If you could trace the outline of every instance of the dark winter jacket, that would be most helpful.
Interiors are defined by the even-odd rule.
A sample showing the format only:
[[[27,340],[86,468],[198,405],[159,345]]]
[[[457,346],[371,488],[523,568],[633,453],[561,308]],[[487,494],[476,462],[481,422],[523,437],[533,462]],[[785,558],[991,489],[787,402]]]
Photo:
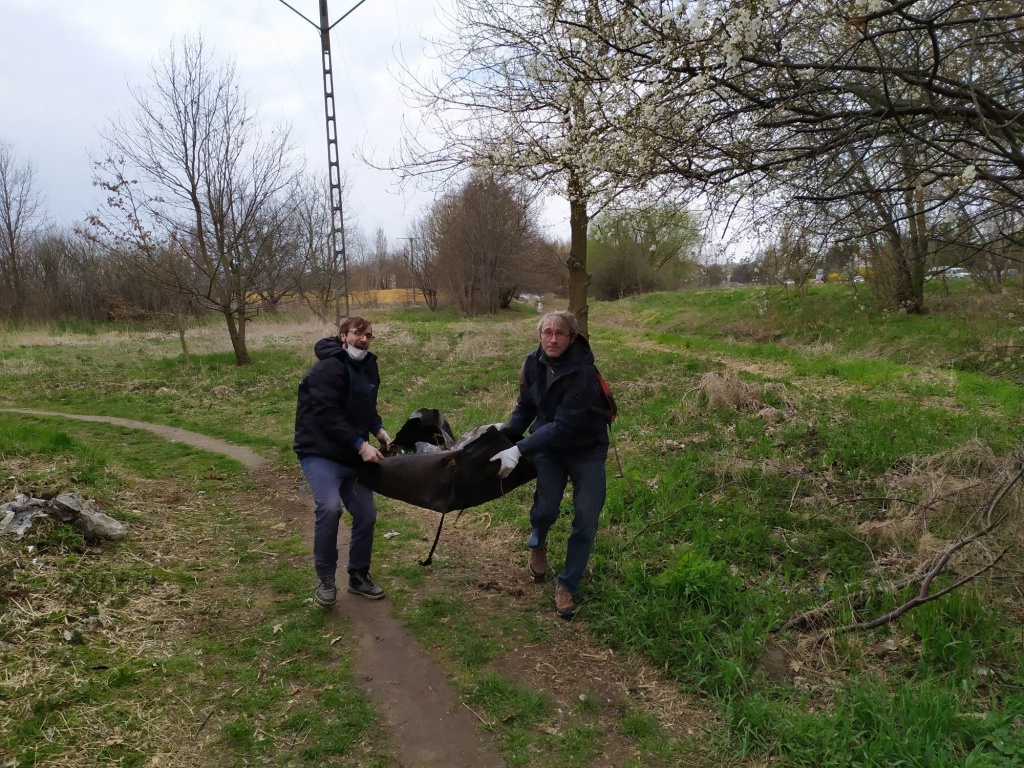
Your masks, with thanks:
[[[598,382],[593,353],[586,339],[578,334],[573,343],[552,366],[539,346],[524,361],[520,378],[520,391],[517,404],[509,420],[509,433],[523,434],[530,427],[530,435],[518,441],[517,446],[524,455],[540,453],[577,460],[596,460],[606,458],[609,443],[603,393]]]
[[[358,454],[359,446],[382,428],[382,421],[377,411],[377,398],[380,381],[376,356],[368,352],[363,360],[356,362],[350,358],[337,337],[327,337],[316,343],[314,350],[318,359],[302,380],[298,389],[293,449],[300,459],[309,456],[324,457],[350,467],[358,467],[363,463]]]

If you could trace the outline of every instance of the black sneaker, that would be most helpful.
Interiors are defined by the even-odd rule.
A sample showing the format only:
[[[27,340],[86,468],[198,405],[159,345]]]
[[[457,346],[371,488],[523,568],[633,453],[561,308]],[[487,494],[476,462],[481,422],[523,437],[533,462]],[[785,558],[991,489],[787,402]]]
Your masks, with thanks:
[[[350,573],[349,578],[348,592],[360,595],[369,599],[377,600],[385,597],[385,592],[373,582],[368,573],[367,574],[357,573]]]
[[[330,607],[336,602],[337,594],[336,586],[334,580],[329,580],[318,579],[316,583],[314,597],[315,602],[324,607]]]

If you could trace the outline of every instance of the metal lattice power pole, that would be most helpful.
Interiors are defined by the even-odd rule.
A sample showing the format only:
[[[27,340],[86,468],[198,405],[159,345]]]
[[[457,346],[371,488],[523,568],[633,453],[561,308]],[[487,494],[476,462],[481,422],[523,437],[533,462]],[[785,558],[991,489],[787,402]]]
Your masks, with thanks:
[[[329,175],[331,218],[331,246],[333,253],[333,263],[337,264],[340,256],[343,279],[343,290],[345,298],[345,316],[349,316],[349,300],[347,262],[347,256],[344,246],[344,223],[335,113],[333,74],[331,58],[330,29],[327,0],[320,0],[320,33],[321,41]],[[340,325],[340,317],[336,311],[336,320]]]
[[[338,148],[330,35],[331,29],[367,0],[361,0],[332,24],[329,23],[327,0],[319,0],[319,25],[315,24],[286,2],[281,0],[284,5],[318,28],[321,40],[324,94],[329,175],[331,219],[330,244],[335,266],[340,260],[342,267],[343,290],[345,299],[345,316],[349,316],[349,296],[347,262],[345,242],[341,179]],[[336,307],[336,321],[340,324],[340,307]]]

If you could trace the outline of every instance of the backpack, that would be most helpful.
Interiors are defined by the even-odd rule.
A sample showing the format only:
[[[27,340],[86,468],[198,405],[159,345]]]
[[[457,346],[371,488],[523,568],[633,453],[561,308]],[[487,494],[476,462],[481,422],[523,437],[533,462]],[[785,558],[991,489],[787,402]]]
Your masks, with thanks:
[[[601,389],[605,402],[605,408],[598,410],[604,415],[609,426],[616,420],[618,414],[616,401],[606,380],[601,373],[595,366],[595,370],[598,383]]]

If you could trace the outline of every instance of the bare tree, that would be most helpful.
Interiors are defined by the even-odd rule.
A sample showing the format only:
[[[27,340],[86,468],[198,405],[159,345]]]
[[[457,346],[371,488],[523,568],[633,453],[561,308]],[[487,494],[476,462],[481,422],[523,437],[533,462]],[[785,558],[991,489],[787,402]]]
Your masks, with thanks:
[[[237,364],[250,363],[245,337],[246,322],[262,302],[267,289],[282,290],[290,278],[273,245],[293,205],[291,191],[296,178],[288,129],[280,127],[265,137],[241,90],[233,64],[216,62],[199,36],[173,44],[152,66],[148,83],[132,89],[135,110],[114,122],[103,132],[106,156],[95,164],[97,184],[107,192],[106,213],[94,215],[91,220],[116,255],[136,261],[152,279],[186,294],[224,316]]]
[[[483,172],[477,172],[464,185],[440,198],[434,205],[427,226],[426,246],[434,256],[441,288],[454,298],[460,310],[467,315],[492,314],[509,305],[521,284],[521,275],[531,272],[531,259],[536,252],[539,239],[529,199],[522,190],[500,182]]]
[[[797,215],[782,224],[778,239],[766,247],[760,255],[762,274],[769,277],[771,281],[793,286],[797,296],[806,294],[807,286],[821,263],[821,252],[810,242],[811,238],[807,236],[802,225]]]
[[[19,317],[26,305],[28,286],[27,278],[28,262],[31,257],[31,241],[43,223],[43,204],[41,195],[36,186],[34,169],[30,162],[18,160],[12,144],[0,140],[0,279],[4,293],[1,302],[8,317]]]
[[[398,275],[394,265],[395,259],[385,233],[381,227],[375,233],[372,247],[368,254],[368,261],[371,269],[372,281],[369,287],[374,290],[386,290],[398,288]]]
[[[344,263],[339,259],[330,241],[332,222],[329,185],[327,179],[304,174],[295,190],[295,205],[290,217],[290,227],[293,231],[304,267],[297,288],[298,293],[318,318],[326,322],[332,315],[336,324],[340,322],[346,289],[357,287],[355,266],[362,260],[365,247],[363,234],[348,216],[344,225]],[[343,210],[350,210],[348,180],[343,174],[341,181]],[[346,285],[345,274],[347,270],[350,284]]]
[[[415,248],[411,248],[410,259],[412,263],[413,277],[425,305],[429,310],[434,311],[438,306],[442,281],[442,267],[437,254],[436,244],[431,236],[431,227],[432,217],[430,213],[412,224],[408,238],[411,246],[415,244]]]
[[[104,258],[100,248],[79,232],[49,229],[35,238],[32,250],[32,268],[31,281],[35,289],[37,316],[52,319],[73,318],[88,321],[100,321],[106,319],[107,300],[113,293],[116,277],[111,270],[111,260]],[[124,280],[117,289],[133,287],[135,291],[133,298],[153,286],[145,280]]]
[[[695,258],[702,239],[699,223],[694,215],[682,207],[665,203],[606,211],[594,220],[591,241],[595,295],[601,299],[617,299],[625,296],[679,287],[680,277],[688,272],[692,274],[696,270]]]

